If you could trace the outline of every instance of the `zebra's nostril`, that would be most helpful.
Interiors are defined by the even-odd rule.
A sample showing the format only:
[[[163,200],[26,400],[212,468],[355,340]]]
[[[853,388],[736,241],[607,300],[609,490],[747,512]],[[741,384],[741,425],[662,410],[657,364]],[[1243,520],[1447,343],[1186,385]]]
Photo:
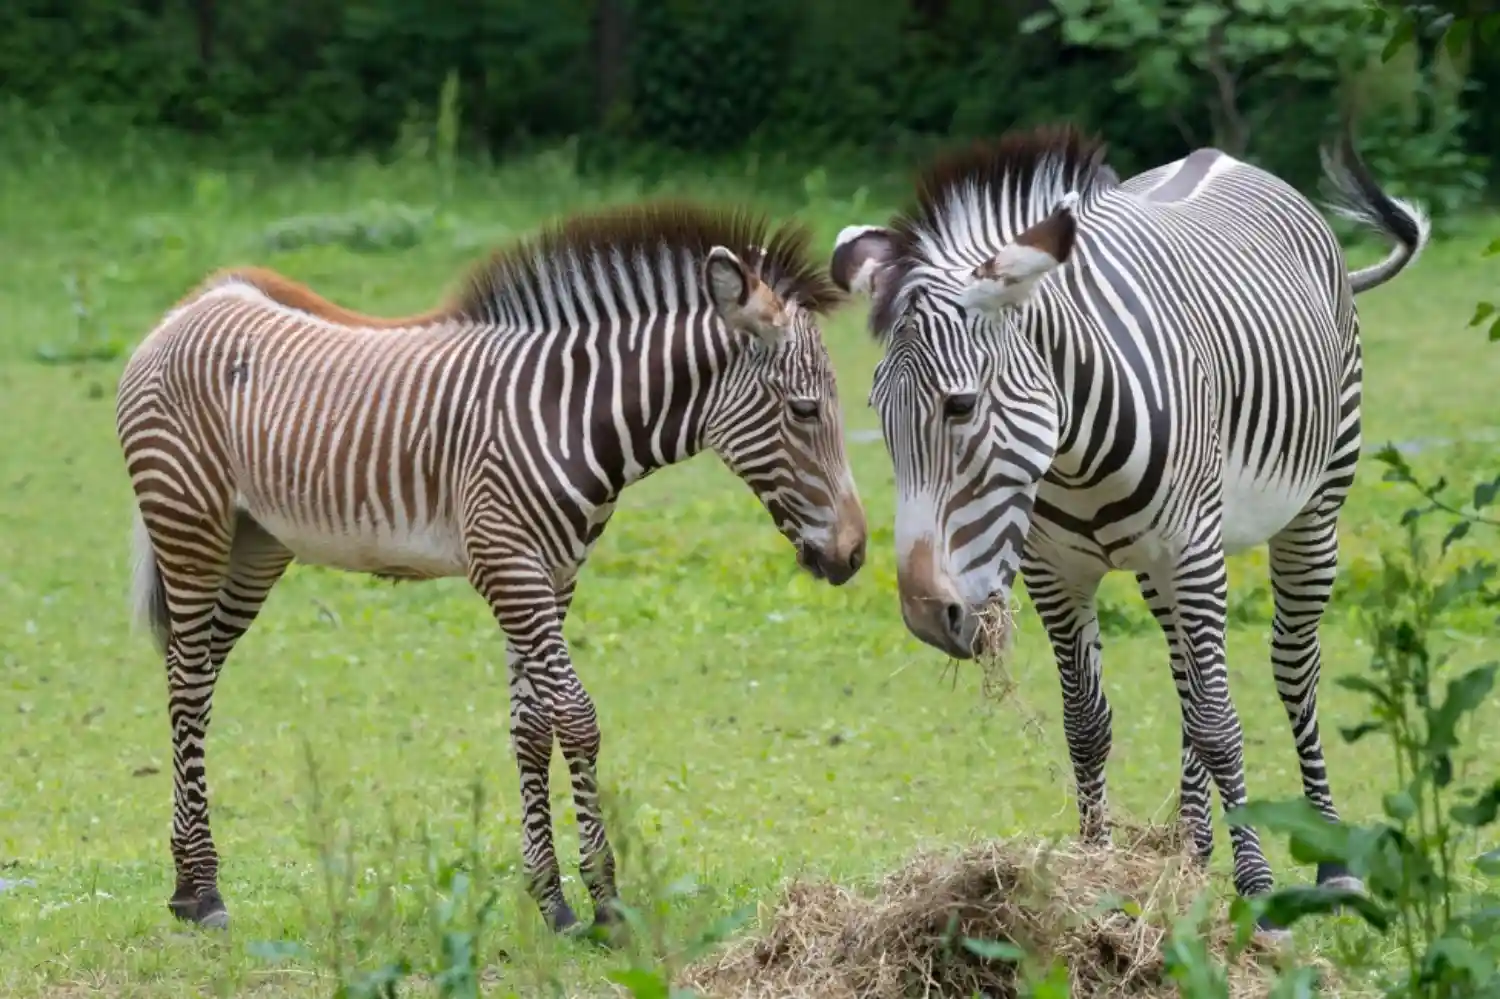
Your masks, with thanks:
[[[863,566],[865,555],[864,547],[860,546],[853,551],[849,556],[848,565],[851,571],[857,571]]]
[[[957,603],[948,603],[945,607],[946,622],[950,633],[956,634],[960,631],[963,615],[963,608]]]

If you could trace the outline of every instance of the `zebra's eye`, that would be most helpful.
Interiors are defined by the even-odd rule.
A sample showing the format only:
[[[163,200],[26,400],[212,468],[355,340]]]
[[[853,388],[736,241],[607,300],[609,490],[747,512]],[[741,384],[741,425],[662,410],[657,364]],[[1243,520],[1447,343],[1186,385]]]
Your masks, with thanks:
[[[810,421],[816,419],[819,413],[819,405],[816,399],[798,398],[788,400],[788,407],[794,418],[804,421]]]
[[[943,404],[944,416],[953,420],[961,420],[966,419],[973,414],[977,401],[977,396],[973,393],[958,393],[946,397]]]

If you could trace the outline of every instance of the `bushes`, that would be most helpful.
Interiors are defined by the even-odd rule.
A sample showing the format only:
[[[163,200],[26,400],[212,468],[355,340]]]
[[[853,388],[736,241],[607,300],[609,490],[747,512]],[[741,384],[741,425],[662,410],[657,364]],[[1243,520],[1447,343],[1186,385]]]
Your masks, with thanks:
[[[447,77],[458,79],[465,149],[501,153],[523,143],[579,136],[709,155],[759,147],[817,161],[833,147],[854,148],[906,168],[930,145],[1065,116],[1103,130],[1115,146],[1114,162],[1123,173],[1179,156],[1191,144],[1218,141],[1305,185],[1317,174],[1316,146],[1341,103],[1357,102],[1381,178],[1417,185],[1442,208],[1460,208],[1487,177],[1495,103],[1473,100],[1464,80],[1495,81],[1499,62],[1477,31],[1446,60],[1406,60],[1371,73],[1358,65],[1380,45],[1357,19],[1365,0],[1234,0],[1236,19],[1220,32],[1219,4],[1069,0],[730,0],[707,6],[685,0],[479,0],[447,7],[413,0],[310,0],[306,3],[133,0],[17,0],[0,8],[0,97],[137,124],[165,125],[232,143],[310,154],[389,149],[412,119],[428,118]]]

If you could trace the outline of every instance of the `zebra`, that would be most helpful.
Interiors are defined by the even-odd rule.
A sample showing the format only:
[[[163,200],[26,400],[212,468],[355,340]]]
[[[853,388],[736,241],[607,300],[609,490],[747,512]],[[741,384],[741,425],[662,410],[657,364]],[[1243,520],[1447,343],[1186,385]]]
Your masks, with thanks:
[[[216,271],[160,319],[129,359],[118,386],[116,427],[136,499],[136,618],[152,631],[167,666],[173,757],[174,915],[213,928],[229,924],[209,821],[204,750],[214,685],[223,664],[292,560],[400,581],[463,577],[487,600],[507,643],[512,747],[521,776],[523,863],[530,893],[553,930],[585,931],[564,897],[549,812],[549,767],[555,737],[568,764],[581,841],[581,865],[599,931],[616,924],[614,862],[595,783],[601,737],[593,702],[575,672],[562,631],[580,569],[603,532],[623,489],[657,470],[711,449],[752,489],[809,574],[838,586],[855,576],[865,559],[867,523],[845,450],[835,376],[818,321],[845,298],[809,253],[810,231],[795,221],[776,226],[745,210],[666,201],[603,210],[557,222],[476,264],[444,305],[407,319],[361,316],[268,269]]]
[[[1225,658],[1226,554],[1268,543],[1274,603],[1271,655],[1276,684],[1294,734],[1305,797],[1328,819],[1337,820],[1318,731],[1319,625],[1336,578],[1337,520],[1359,457],[1362,360],[1354,295],[1388,281],[1418,257],[1430,237],[1423,208],[1385,195],[1359,158],[1351,137],[1321,153],[1339,211],[1398,243],[1381,263],[1348,274],[1336,235],[1313,205],[1283,180],[1210,147],[1122,182],[1107,162],[1105,142],[1068,124],[1014,131],[941,157],[918,178],[915,206],[884,226],[847,226],[837,236],[829,270],[842,290],[870,296],[870,331],[885,345],[870,391],[895,473],[898,588],[904,624],[920,640],[960,660],[1005,649],[1011,635],[1007,606],[1018,569],[1048,634],[1060,673],[1065,732],[1075,778],[1081,840],[1100,844],[1109,838],[1104,771],[1112,740],[1111,709],[1102,686],[1096,587],[1110,570],[1130,571],[1166,637],[1181,710],[1180,817],[1194,853],[1206,865],[1213,849],[1209,778],[1227,812],[1246,802],[1241,725],[1230,696]],[[1236,890],[1248,898],[1270,892],[1274,881],[1253,828],[1231,828]],[[1362,887],[1343,865],[1321,863],[1318,883],[1352,891]],[[1259,929],[1273,938],[1283,930],[1263,917]]]

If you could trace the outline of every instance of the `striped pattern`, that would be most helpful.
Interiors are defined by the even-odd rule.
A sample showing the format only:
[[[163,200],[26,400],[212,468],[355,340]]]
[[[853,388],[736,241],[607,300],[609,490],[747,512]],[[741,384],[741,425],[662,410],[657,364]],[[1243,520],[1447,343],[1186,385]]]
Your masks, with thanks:
[[[553,846],[547,774],[555,740],[569,765],[582,845],[582,865],[599,921],[609,919],[615,873],[595,786],[600,737],[594,706],[571,664],[562,629],[580,570],[627,485],[707,448],[715,452],[755,491],[810,573],[840,585],[864,560],[865,519],[846,459],[836,385],[817,322],[842,296],[808,259],[806,230],[680,203],[617,210],[567,222],[479,264],[449,303],[417,316],[385,320],[352,313],[271,271],[248,269],[215,274],[165,316],[132,356],[119,383],[117,431],[138,500],[136,611],[155,631],[168,668],[175,787],[171,845],[178,878],[172,908],[183,918],[217,926],[227,921],[209,822],[204,752],[215,678],[292,560],[400,580],[465,577],[487,601],[507,641],[513,742],[523,798],[523,852],[534,896],[555,927],[573,925]]]
[[[1084,837],[1107,836],[1105,765],[1111,747],[1111,709],[1102,687],[1096,588],[1109,570],[1131,571],[1163,629],[1182,710],[1181,815],[1201,856],[1211,852],[1210,780],[1227,810],[1246,801],[1241,726],[1229,695],[1225,658],[1226,554],[1268,542],[1275,609],[1270,658],[1291,725],[1307,797],[1329,818],[1336,817],[1317,729],[1318,627],[1336,575],[1336,520],[1354,476],[1360,445],[1361,353],[1353,295],[1393,277],[1422,251],[1429,229],[1420,210],[1382,194],[1348,143],[1325,163],[1342,211],[1399,242],[1386,261],[1350,275],[1333,233],[1313,205],[1278,178],[1209,148],[1124,182],[1106,165],[1104,145],[1067,127],[1014,133],[939,163],[921,179],[917,207],[887,227],[851,227],[841,234],[832,259],[836,282],[872,296],[871,328],[886,345],[871,394],[896,471],[899,580],[905,619],[912,633],[953,656],[967,658],[998,640],[979,626],[983,607],[1007,599],[1019,570],[1055,649]],[[1247,896],[1268,891],[1273,879],[1253,829],[1232,829],[1236,887]],[[1348,879],[1342,868],[1322,866],[1321,882]]]

